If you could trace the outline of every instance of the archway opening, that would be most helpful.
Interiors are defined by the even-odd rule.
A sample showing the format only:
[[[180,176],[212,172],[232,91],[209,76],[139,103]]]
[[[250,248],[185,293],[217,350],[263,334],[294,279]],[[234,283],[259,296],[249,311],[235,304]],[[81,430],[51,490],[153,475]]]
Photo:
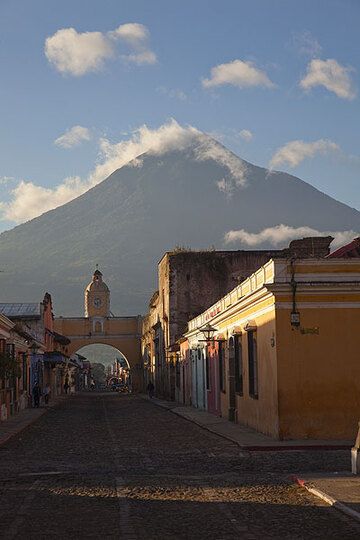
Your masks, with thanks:
[[[91,379],[90,388],[101,390],[126,391],[131,391],[131,372],[130,365],[125,355],[118,349],[109,345],[99,343],[83,346],[75,353],[90,362],[91,370]]]

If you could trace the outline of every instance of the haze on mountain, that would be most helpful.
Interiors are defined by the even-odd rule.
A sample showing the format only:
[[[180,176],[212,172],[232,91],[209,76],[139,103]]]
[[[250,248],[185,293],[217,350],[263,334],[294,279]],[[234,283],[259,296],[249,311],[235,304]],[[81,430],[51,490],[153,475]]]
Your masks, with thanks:
[[[97,262],[111,291],[111,310],[116,315],[128,315],[146,312],[149,298],[157,286],[157,264],[164,252],[178,246],[186,246],[195,249],[249,249],[244,231],[256,233],[270,228],[273,240],[278,241],[277,234],[288,245],[288,227],[297,228],[302,233],[313,229],[320,232],[343,231],[360,231],[360,212],[326,195],[300,179],[286,173],[267,170],[242,160],[212,138],[192,128],[187,135],[165,143],[147,151],[116,170],[106,179],[75,199],[0,235],[0,286],[2,302],[39,301],[47,290],[53,296],[56,315],[83,316],[83,293]],[[251,240],[250,245],[257,249],[270,247],[267,233]]]

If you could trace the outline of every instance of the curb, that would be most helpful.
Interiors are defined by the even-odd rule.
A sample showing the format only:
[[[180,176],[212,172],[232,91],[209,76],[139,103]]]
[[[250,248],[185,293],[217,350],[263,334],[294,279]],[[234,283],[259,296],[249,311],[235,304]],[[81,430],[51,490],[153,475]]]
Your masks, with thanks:
[[[311,485],[306,483],[306,481],[302,479],[297,477],[292,477],[293,481],[300,487],[307,490],[309,492],[322,500],[339,511],[347,515],[355,520],[360,523],[360,513],[354,510],[338,500],[323,492],[319,489]]]
[[[195,424],[203,429],[235,444],[239,447],[241,451],[247,452],[254,451],[322,451],[343,450],[347,450],[351,448],[351,444],[347,445],[303,445],[289,445],[285,446],[269,445],[243,445],[230,436],[220,433],[213,429],[193,419],[191,419],[174,410],[178,406],[174,403],[174,407],[165,405],[155,398],[150,399],[144,395],[140,395],[141,398],[150,402],[159,407],[169,411],[185,420]]]

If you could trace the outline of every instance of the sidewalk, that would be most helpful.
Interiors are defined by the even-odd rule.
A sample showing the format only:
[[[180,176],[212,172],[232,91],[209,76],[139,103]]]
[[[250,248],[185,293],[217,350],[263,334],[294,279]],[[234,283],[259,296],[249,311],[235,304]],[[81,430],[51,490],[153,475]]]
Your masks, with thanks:
[[[154,398],[150,400],[147,395],[142,395],[143,399],[147,399],[156,405],[168,410],[190,421],[211,432],[229,440],[238,445],[241,449],[249,451],[274,450],[292,450],[317,449],[321,450],[350,449],[353,445],[353,441],[315,440],[294,440],[280,441],[260,433],[253,429],[240,424],[236,424],[224,419],[192,407],[182,406],[175,402],[171,402]]]
[[[353,475],[349,472],[343,472],[341,473],[331,473],[323,474],[303,475],[295,478],[296,483],[300,486],[342,512],[346,514],[360,522],[360,476]],[[349,467],[350,465],[350,456],[349,458]]]
[[[33,423],[50,409],[54,407],[66,397],[63,396],[58,396],[52,400],[49,405],[38,408],[28,408],[9,418],[8,420],[0,422],[0,447],[4,444],[12,437],[18,434]]]

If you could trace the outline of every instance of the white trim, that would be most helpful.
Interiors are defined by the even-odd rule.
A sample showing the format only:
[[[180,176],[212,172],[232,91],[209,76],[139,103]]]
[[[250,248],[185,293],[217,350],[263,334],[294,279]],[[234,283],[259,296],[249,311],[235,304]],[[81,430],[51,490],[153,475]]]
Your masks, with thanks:
[[[302,309],[342,309],[346,308],[355,309],[360,309],[360,302],[323,302],[319,303],[309,302],[310,303],[304,302],[297,302],[296,304],[297,308]],[[275,306],[277,310],[278,309],[292,309],[292,302],[276,302]]]
[[[67,337],[72,341],[76,339],[77,340],[95,340],[98,338],[110,340],[112,339],[131,338],[135,338],[137,339],[141,337],[141,334],[104,334],[106,333],[100,334],[95,334],[87,335],[89,334],[77,335],[72,335],[68,333],[67,332]]]

